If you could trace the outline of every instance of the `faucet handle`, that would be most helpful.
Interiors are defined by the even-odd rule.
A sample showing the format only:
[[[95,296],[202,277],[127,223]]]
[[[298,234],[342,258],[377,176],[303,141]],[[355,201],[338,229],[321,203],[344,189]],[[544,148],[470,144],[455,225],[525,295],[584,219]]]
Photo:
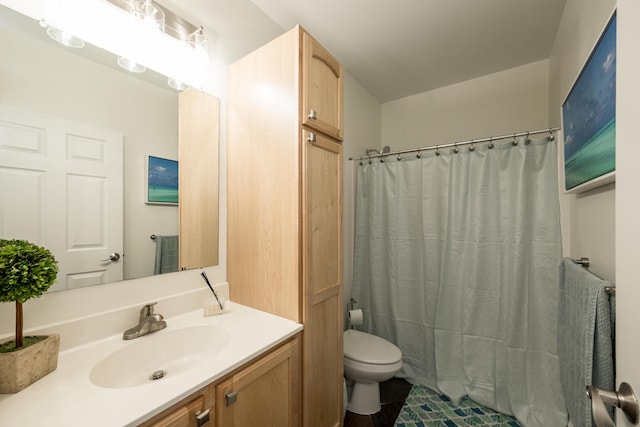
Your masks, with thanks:
[[[146,304],[141,308],[140,313],[140,319],[143,319],[148,316],[154,313],[154,307],[157,303],[158,302],[154,302],[152,303]]]

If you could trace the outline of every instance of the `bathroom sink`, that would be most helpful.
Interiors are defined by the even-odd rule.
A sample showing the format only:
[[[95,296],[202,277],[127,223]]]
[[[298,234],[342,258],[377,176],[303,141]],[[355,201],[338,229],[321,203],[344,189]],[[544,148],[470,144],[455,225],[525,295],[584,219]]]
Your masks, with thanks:
[[[125,346],[108,355],[97,363],[90,372],[90,379],[92,383],[100,387],[109,388],[122,388],[139,386],[149,384],[179,375],[197,366],[221,351],[228,344],[230,336],[228,331],[219,327],[208,325],[201,325],[172,330],[165,330],[147,335],[125,343]]]

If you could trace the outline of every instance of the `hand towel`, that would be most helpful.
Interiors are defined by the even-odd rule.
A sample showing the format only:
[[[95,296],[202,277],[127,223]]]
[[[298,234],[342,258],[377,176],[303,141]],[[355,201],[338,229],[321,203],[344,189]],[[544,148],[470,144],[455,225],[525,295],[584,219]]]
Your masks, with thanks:
[[[615,390],[615,382],[613,350],[612,313],[608,295],[605,290],[605,286],[611,286],[610,282],[601,279],[566,257],[560,266],[560,282],[558,316],[558,352],[562,387],[570,418],[575,426],[592,426],[591,403],[585,392],[587,385],[593,385],[604,390]]]

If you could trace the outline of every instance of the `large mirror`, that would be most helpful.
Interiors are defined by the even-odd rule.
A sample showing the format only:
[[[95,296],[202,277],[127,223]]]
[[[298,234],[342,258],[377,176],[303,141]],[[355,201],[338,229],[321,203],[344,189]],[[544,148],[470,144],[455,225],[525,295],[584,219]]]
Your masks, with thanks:
[[[73,280],[56,283],[50,290],[62,290],[91,284],[145,277],[154,274],[157,243],[151,236],[177,236],[179,228],[178,206],[174,204],[151,203],[147,200],[149,156],[170,161],[178,160],[178,92],[168,86],[166,77],[147,71],[142,77],[117,68],[115,56],[88,45],[81,49],[66,48],[49,39],[36,22],[0,5],[0,56],[0,105],[9,115],[24,112],[45,119],[59,120],[81,129],[86,128],[122,136],[122,194],[119,201],[95,195],[110,185],[90,179],[76,171],[77,182],[66,190],[71,196],[57,206],[49,204],[45,213],[34,213],[25,200],[36,197],[28,191],[30,185],[41,190],[42,182],[35,180],[30,184],[20,187],[12,184],[14,172],[19,169],[0,160],[0,201],[5,206],[13,206],[13,215],[0,216],[0,237],[40,240],[46,235],[47,247],[63,245],[51,243],[52,229],[63,223],[77,227],[78,231],[67,231],[61,235],[65,251],[61,254],[54,250],[59,261],[66,263],[70,253],[79,254],[85,241],[104,241],[102,265],[118,265],[122,272],[111,277],[100,271],[78,274]],[[91,234],[86,223],[96,216],[86,207],[91,197],[107,208],[121,209],[121,225],[103,224],[95,236],[84,239],[79,233]],[[29,150],[30,138],[19,125],[10,120],[12,126],[0,128],[0,150],[18,156]],[[77,157],[109,157],[103,146],[90,143],[101,138],[84,135],[71,141],[67,138],[65,149],[75,148]],[[36,235],[16,236],[17,227],[39,221]],[[24,146],[6,146],[7,134],[24,135]],[[208,166],[208,173],[218,173],[216,164]],[[43,133],[44,137],[34,137],[51,142],[50,134]],[[111,253],[121,255],[117,261],[109,260]],[[78,208],[80,213],[67,212],[72,208]],[[47,194],[49,202],[57,197]],[[118,236],[123,238],[119,245]]]

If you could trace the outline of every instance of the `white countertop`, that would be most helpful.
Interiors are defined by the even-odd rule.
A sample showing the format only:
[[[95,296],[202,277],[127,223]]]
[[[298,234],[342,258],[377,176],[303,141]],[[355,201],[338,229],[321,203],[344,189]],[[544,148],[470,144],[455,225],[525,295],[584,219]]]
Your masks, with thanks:
[[[230,331],[230,340],[223,349],[208,360],[174,377],[168,376],[159,381],[135,387],[121,388],[104,388],[94,385],[89,378],[89,373],[95,364],[107,355],[146,337],[124,342],[121,334],[59,353],[58,369],[16,394],[0,395],[0,425],[5,426],[110,426],[123,426],[136,425],[158,413],[192,393],[222,377],[260,354],[293,336],[303,328],[301,324],[227,301],[228,313],[204,318],[202,309],[167,319],[167,328],[154,334],[195,325],[215,325]]]

